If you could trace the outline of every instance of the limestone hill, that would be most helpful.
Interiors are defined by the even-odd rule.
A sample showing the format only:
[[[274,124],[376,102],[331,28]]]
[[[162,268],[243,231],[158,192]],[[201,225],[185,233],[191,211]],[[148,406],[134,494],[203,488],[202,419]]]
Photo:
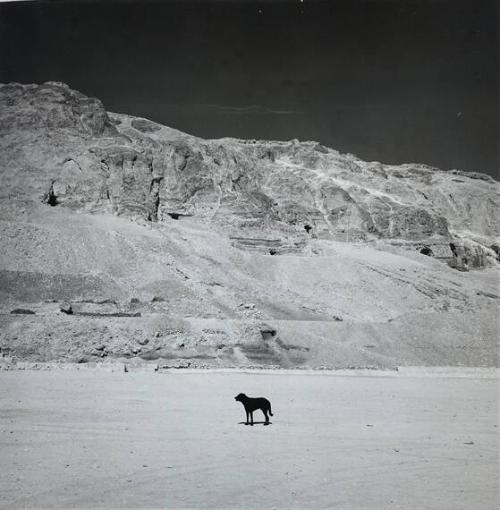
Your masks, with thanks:
[[[1,231],[0,270],[1,346],[3,356],[34,360],[99,360],[112,357],[150,360],[163,365],[322,367],[422,365],[498,365],[498,183],[484,174],[439,170],[416,164],[393,166],[358,159],[313,142],[280,142],[227,139],[203,140],[147,120],[106,112],[101,102],[83,95],[60,83],[51,82],[40,85],[0,84],[0,119]]]

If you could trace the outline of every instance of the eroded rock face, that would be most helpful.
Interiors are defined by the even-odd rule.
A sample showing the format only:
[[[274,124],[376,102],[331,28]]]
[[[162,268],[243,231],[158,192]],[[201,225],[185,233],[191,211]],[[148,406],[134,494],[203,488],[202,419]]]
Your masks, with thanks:
[[[173,217],[196,216],[222,226],[231,236],[241,239],[261,239],[264,246],[269,239],[280,238],[278,245],[294,246],[299,253],[307,236],[344,241],[366,241],[378,239],[397,239],[448,244],[455,238],[474,238],[477,246],[491,246],[499,234],[498,201],[498,184],[487,175],[457,171],[445,172],[422,165],[391,166],[376,162],[365,162],[349,154],[343,154],[313,142],[274,142],[236,139],[202,140],[143,119],[107,113],[99,100],[87,97],[60,83],[49,82],[41,85],[0,85],[0,129],[3,136],[1,161],[4,185],[16,193],[51,205],[165,222]],[[484,260],[476,253],[475,260]]]
[[[0,86],[0,108],[2,112],[2,121],[0,129],[3,133],[15,130],[30,130],[35,128],[50,129],[75,129],[83,135],[100,135],[106,132],[113,132],[114,129],[100,100],[88,97],[76,91],[69,88],[66,84],[57,82],[47,82],[40,85],[23,85],[15,83]]]

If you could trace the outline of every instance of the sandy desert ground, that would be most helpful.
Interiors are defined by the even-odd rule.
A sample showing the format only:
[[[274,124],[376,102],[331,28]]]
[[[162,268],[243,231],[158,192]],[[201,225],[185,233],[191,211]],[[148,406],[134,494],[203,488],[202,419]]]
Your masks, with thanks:
[[[0,373],[0,478],[1,508],[323,508],[352,509],[494,509],[500,498],[498,375],[482,377],[457,369],[450,374],[414,371],[345,376],[333,373],[227,372],[129,372],[86,369],[79,371],[16,371]],[[272,402],[274,415],[271,426],[245,426],[243,407],[232,398],[241,390],[251,396],[267,396]]]

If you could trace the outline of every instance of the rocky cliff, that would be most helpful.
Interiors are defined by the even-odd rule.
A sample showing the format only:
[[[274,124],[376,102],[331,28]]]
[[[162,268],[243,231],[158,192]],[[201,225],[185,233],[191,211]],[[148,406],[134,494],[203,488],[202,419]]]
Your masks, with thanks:
[[[100,100],[89,98],[61,83],[50,82],[40,85],[0,84],[0,153],[2,230],[1,268],[3,315],[2,350],[10,355],[43,359],[141,356],[146,359],[206,359],[208,364],[351,365],[497,363],[491,347],[496,341],[493,305],[497,298],[498,216],[499,184],[485,174],[440,170],[415,163],[396,166],[364,161],[313,142],[279,142],[235,139],[203,140],[147,120],[106,112]],[[431,342],[420,352],[411,341],[399,343],[429,313],[444,329],[434,351]],[[470,326],[484,330],[482,349],[470,350]],[[10,314],[12,310],[28,304],[35,315]],[[58,311],[61,301],[72,303],[73,315]],[[466,346],[463,352],[442,346],[458,342]],[[466,322],[456,319],[466,313],[474,318]],[[466,274],[455,270],[480,269]]]

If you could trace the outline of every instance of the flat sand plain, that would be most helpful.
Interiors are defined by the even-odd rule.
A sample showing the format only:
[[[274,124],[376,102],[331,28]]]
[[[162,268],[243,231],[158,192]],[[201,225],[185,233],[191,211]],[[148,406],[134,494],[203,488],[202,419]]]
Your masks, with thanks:
[[[71,370],[0,372],[0,508],[252,508],[421,509],[495,509],[500,500],[499,437],[499,378],[479,378],[470,371],[461,377],[415,372],[384,376],[265,372],[207,372],[159,373],[140,371]],[[271,399],[274,415],[271,425],[244,426],[244,408],[233,397],[240,392]],[[262,419],[257,411],[254,419]]]

